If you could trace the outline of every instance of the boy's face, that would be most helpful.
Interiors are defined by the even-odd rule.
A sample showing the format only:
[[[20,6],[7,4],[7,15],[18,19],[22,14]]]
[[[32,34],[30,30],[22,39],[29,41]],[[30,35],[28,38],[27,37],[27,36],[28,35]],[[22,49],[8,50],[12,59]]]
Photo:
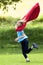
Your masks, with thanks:
[[[21,23],[19,22],[18,21],[17,26],[21,26]]]
[[[18,27],[22,25],[24,23],[22,21],[18,21],[17,24]]]

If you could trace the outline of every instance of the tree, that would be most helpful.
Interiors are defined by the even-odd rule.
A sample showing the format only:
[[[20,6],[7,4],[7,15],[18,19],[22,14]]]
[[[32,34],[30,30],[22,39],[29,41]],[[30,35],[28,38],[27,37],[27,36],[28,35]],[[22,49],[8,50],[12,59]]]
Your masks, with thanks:
[[[0,0],[0,9],[2,5],[3,6],[3,10],[6,9],[6,5],[10,5],[14,2],[20,2],[18,1],[23,2],[20,0]],[[15,5],[16,7],[16,4]],[[14,8],[15,10],[15,7]]]

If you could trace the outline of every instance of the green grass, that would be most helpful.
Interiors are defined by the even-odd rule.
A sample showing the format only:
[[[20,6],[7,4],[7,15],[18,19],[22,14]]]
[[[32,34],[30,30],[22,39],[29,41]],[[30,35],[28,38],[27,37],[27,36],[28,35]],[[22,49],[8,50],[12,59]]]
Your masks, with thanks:
[[[0,63],[0,65],[43,65],[43,57],[42,59],[43,55],[42,53],[37,53],[39,54],[29,54],[29,59],[30,57],[31,62],[25,62],[25,60],[22,56],[22,54],[17,54],[7,55],[9,54],[5,55],[0,55],[0,60],[1,58]]]
[[[31,62],[26,62],[22,54],[22,55],[20,47],[18,48],[18,47],[12,48],[12,49],[11,48],[4,48],[4,49],[0,49],[0,52],[1,54],[0,54],[0,65],[28,65],[29,64],[29,65],[36,65],[37,64],[37,65],[43,65],[43,46],[42,45],[39,45],[39,49],[37,50],[37,49],[33,49],[33,51],[30,54],[28,54],[28,57],[29,57]],[[1,52],[2,52],[2,53]]]
[[[33,50],[29,55],[28,55],[31,61],[32,62],[26,63],[28,62],[25,62],[24,56],[23,58],[20,44],[17,43],[13,40],[17,37],[16,32],[14,28],[15,22],[20,18],[11,18],[13,17],[2,18],[1,16],[0,21],[0,65],[43,65],[43,18],[38,18],[40,19],[35,20],[29,24],[27,24],[27,25],[24,31],[25,31],[25,32],[29,38],[28,37],[30,47],[34,41],[35,42],[38,44],[39,48],[38,50],[34,49]]]

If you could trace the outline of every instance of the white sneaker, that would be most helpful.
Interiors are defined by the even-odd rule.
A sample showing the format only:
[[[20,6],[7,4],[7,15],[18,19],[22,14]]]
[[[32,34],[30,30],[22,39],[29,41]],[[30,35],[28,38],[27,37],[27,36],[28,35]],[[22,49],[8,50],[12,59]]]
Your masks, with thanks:
[[[26,62],[30,62],[29,58],[26,58]]]

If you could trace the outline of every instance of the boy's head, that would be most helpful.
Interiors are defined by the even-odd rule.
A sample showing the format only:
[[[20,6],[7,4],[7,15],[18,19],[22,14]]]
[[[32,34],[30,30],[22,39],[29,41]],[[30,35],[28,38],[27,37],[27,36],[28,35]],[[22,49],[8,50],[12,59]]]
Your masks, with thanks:
[[[16,29],[24,24],[26,22],[24,20],[20,20],[16,22],[18,23],[15,24],[15,29]]]
[[[18,27],[23,25],[24,21],[22,20],[20,20],[16,23]]]
[[[17,25],[18,27],[23,25],[23,22],[18,22]]]
[[[15,26],[15,30],[17,31],[21,31],[20,30],[24,29],[24,28],[26,25],[26,21],[22,20],[21,20],[17,21],[17,22]]]

